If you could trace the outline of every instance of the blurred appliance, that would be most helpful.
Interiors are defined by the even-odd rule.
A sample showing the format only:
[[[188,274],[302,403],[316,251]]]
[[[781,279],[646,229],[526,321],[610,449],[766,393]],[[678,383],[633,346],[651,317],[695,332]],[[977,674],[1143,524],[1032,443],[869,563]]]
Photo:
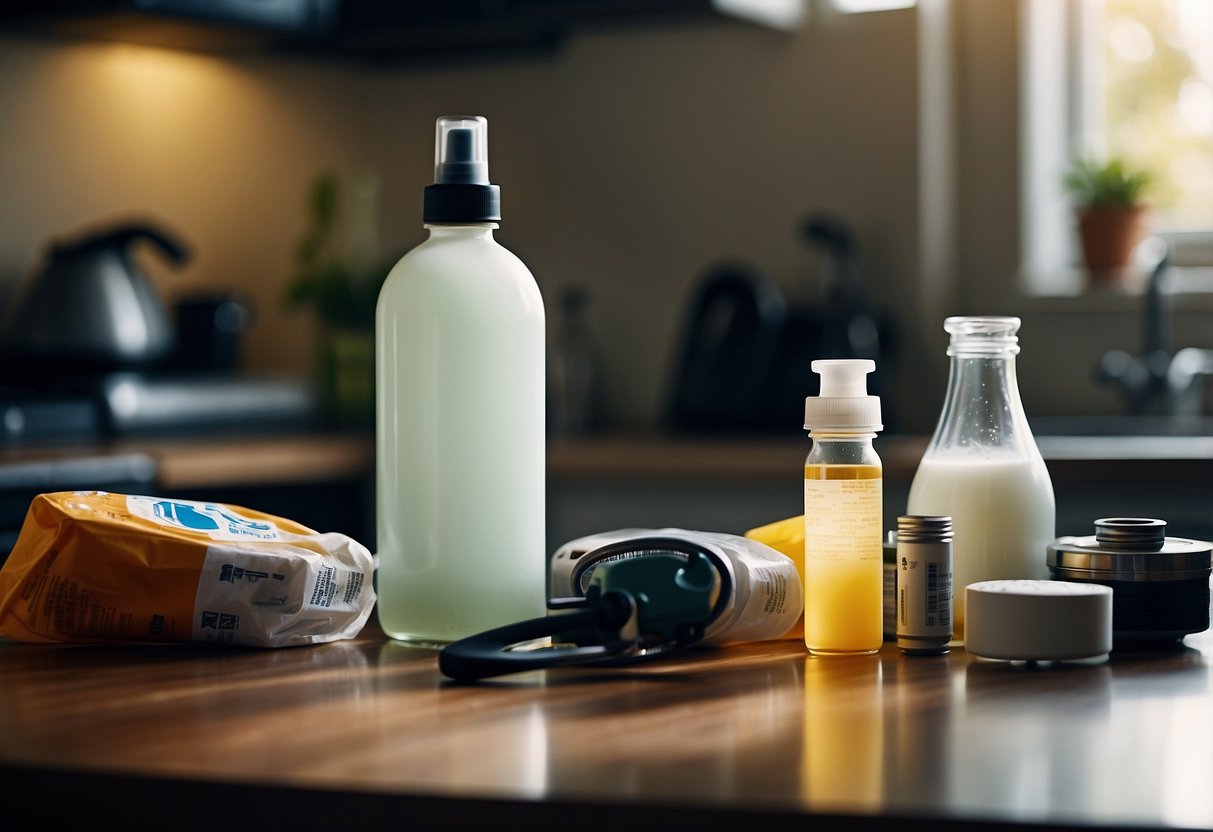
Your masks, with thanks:
[[[23,286],[0,326],[0,350],[7,365],[5,374],[34,378],[47,375],[76,375],[114,369],[144,368],[168,358],[174,343],[171,322],[153,286],[131,260],[129,250],[134,241],[147,240],[177,266],[187,260],[186,248],[174,237],[145,224],[119,224],[70,241],[52,243],[44,268]]]
[[[152,375],[114,373],[98,379],[90,396],[100,403],[105,428],[114,435],[144,435],[269,430],[277,432],[309,425],[318,411],[318,397],[310,384],[301,379],[287,378],[176,374]]]
[[[237,293],[222,292],[193,294],[182,299],[176,304],[176,351],[173,363],[178,369],[212,373],[233,373],[239,368],[241,360],[241,338],[253,319],[251,303]]]
[[[878,365],[868,384],[870,392],[881,397],[886,431],[896,428],[895,365],[890,317],[868,299],[860,278],[853,234],[847,223],[829,213],[812,214],[802,228],[806,241],[824,256],[823,292],[818,304],[791,305],[776,282],[747,263],[731,263],[711,268],[701,279],[688,304],[682,343],[674,363],[673,389],[666,422],[674,430],[698,432],[762,432],[800,434],[806,396],[817,395],[819,378],[809,368],[813,359],[870,358]]]
[[[710,269],[699,284],[688,305],[680,354],[676,359],[668,421],[676,429],[695,431],[724,431],[765,427],[765,385],[777,355],[788,312],[786,301],[777,284],[768,276],[744,263],[726,263]]]
[[[113,437],[242,434],[296,430],[314,427],[319,417],[319,396],[313,385],[303,378],[156,371],[152,372],[116,372],[66,379],[50,377],[37,386],[0,386],[0,444],[87,442]]]
[[[818,212],[809,216],[801,227],[803,238],[822,258],[822,290],[817,303],[795,306],[790,309],[779,347],[779,360],[768,378],[766,397],[767,418],[770,425],[801,424],[805,397],[819,394],[819,376],[810,371],[811,360],[866,358],[876,361],[876,370],[868,379],[869,394],[880,397],[886,434],[897,429],[897,398],[894,383],[897,371],[892,318],[868,296],[858,263],[855,235],[848,223],[838,216],[825,212]]]
[[[179,304],[175,323],[152,286],[131,260],[129,250],[136,241],[149,241],[178,266],[186,261],[186,248],[177,238],[147,224],[121,224],[51,246],[46,264],[19,290],[0,325],[0,443],[89,440],[109,436],[279,430],[312,425],[318,413],[318,398],[312,385],[303,379],[238,375],[239,342],[249,318],[249,309],[235,294],[191,295]]]
[[[98,438],[102,433],[102,413],[97,403],[87,396],[68,392],[4,388],[0,388],[0,444]]]

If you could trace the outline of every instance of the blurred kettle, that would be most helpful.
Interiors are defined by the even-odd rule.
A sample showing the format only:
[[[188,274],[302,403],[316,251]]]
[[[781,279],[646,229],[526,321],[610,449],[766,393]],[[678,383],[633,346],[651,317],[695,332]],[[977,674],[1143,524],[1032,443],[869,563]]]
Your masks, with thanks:
[[[122,224],[50,246],[47,264],[24,287],[11,304],[0,328],[0,351],[9,359],[8,368],[19,367],[25,376],[45,372],[74,376],[119,369],[141,369],[169,357],[174,347],[173,328],[165,307],[151,284],[130,259],[131,244],[146,239],[177,266],[189,257],[185,246],[175,238],[147,224]]]

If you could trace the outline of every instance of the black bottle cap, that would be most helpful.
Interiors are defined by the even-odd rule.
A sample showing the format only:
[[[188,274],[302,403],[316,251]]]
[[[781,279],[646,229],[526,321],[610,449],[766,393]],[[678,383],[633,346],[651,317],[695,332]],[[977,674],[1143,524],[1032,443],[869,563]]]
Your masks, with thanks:
[[[435,182],[425,188],[423,218],[426,223],[493,222],[500,220],[500,188],[489,182],[487,156],[487,120],[479,116],[447,116],[437,119],[435,149]]]
[[[424,193],[423,221],[429,223],[492,222],[500,221],[500,188],[496,185],[448,184],[435,183],[426,187]]]

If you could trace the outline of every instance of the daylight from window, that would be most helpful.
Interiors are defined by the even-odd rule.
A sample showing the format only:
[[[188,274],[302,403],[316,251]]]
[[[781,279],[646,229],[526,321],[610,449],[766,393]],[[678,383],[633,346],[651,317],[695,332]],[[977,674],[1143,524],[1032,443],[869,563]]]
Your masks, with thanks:
[[[1090,107],[1086,122],[1097,138],[1091,144],[1102,153],[1119,156],[1150,171],[1154,181],[1148,196],[1160,228],[1172,230],[1213,230],[1213,0],[1089,0],[1087,11],[1088,78],[1086,90]]]

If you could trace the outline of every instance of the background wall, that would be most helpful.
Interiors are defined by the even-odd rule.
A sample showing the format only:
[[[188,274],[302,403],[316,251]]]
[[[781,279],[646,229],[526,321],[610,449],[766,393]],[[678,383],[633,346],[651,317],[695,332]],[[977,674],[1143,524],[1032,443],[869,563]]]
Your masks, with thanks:
[[[546,298],[552,327],[560,289],[580,283],[592,291],[597,334],[604,351],[609,423],[618,428],[652,428],[664,406],[686,298],[705,269],[722,258],[743,258],[771,274],[795,301],[815,298],[821,265],[797,233],[806,214],[828,208],[854,223],[868,290],[897,316],[901,347],[900,410],[905,431],[928,431],[938,413],[946,370],[942,314],[1020,314],[1025,317],[1021,383],[1030,413],[1090,412],[1117,406],[1113,396],[1090,382],[1090,368],[1107,347],[1138,345],[1138,301],[1130,296],[1096,304],[1026,300],[1018,292],[1017,4],[924,2],[919,10],[841,16],[818,2],[806,27],[790,35],[737,23],[633,27],[581,33],[554,57],[533,55],[465,65],[378,71],[338,64],[265,57],[228,59],[134,47],[0,37],[0,295],[35,268],[48,240],[118,216],[150,217],[189,240],[196,257],[177,275],[151,255],[141,258],[169,299],[202,287],[244,289],[258,308],[246,353],[251,371],[297,373],[311,368],[314,330],[308,315],[284,311],[280,296],[305,219],[304,197],[310,178],[323,167],[376,170],[383,182],[380,236],[385,252],[402,251],[421,240],[421,190],[430,181],[434,116],[465,111],[489,116],[492,179],[502,185],[505,218],[498,237],[530,265]],[[955,140],[947,169],[923,166],[925,78],[950,80],[948,124],[938,134]],[[920,222],[920,206],[945,192],[956,208],[945,251],[924,270],[924,234],[937,243],[938,228]],[[948,73],[923,71],[941,53],[921,36],[925,9],[947,9]],[[1205,337],[1197,309],[1180,315],[1180,344]]]
[[[814,299],[819,264],[797,231],[809,210],[831,208],[856,225],[868,285],[884,304],[902,309],[912,294],[916,256],[915,16],[901,13],[821,17],[793,36],[736,23],[635,27],[579,34],[555,57],[533,55],[468,66],[382,71],[268,58],[223,59],[134,47],[0,38],[0,179],[9,198],[0,203],[0,281],[7,289],[35,267],[46,241],[120,214],[153,217],[191,242],[196,258],[178,275],[149,255],[141,258],[169,298],[202,286],[244,288],[259,310],[248,351],[250,368],[275,373],[309,367],[312,331],[307,315],[285,313],[279,301],[294,242],[303,229],[306,182],[321,167],[376,170],[383,179],[381,240],[386,251],[402,250],[421,240],[421,190],[431,179],[434,116],[471,111],[489,116],[492,178],[502,186],[505,220],[498,237],[530,264],[546,297],[553,325],[559,289],[574,283],[589,286],[605,362],[611,424],[650,427],[661,411],[687,294],[706,267],[724,257],[743,258],[772,274],[793,298]]]
[[[576,39],[555,63],[399,75],[375,79],[371,94],[376,101],[399,103],[377,108],[373,130],[381,139],[387,193],[394,194],[388,226],[413,232],[420,225],[420,191],[431,175],[432,114],[446,110],[485,113],[490,121],[491,170],[502,186],[504,219],[500,237],[530,265],[544,292],[553,324],[559,288],[578,282],[593,292],[599,338],[609,357],[606,382],[615,423],[651,424],[664,396],[682,323],[683,303],[706,268],[722,258],[743,258],[771,274],[794,299],[814,300],[818,262],[798,233],[803,219],[812,209],[829,208],[855,223],[872,292],[892,307],[907,303],[915,280],[916,121],[914,16],[904,14],[828,19],[791,36],[738,25],[604,32]]]
[[[39,266],[47,242],[118,217],[148,217],[188,241],[194,257],[185,269],[175,274],[153,254],[140,258],[168,298],[203,286],[246,289],[253,297],[259,313],[249,347],[249,362],[256,370],[297,370],[308,366],[310,327],[302,318],[283,315],[279,300],[294,244],[303,229],[305,187],[314,172],[327,165],[349,168],[370,158],[363,75],[346,69],[264,61],[237,62],[188,53],[113,44],[74,44],[3,37],[0,44],[0,178],[6,198],[0,201],[0,282],[7,290]]]

